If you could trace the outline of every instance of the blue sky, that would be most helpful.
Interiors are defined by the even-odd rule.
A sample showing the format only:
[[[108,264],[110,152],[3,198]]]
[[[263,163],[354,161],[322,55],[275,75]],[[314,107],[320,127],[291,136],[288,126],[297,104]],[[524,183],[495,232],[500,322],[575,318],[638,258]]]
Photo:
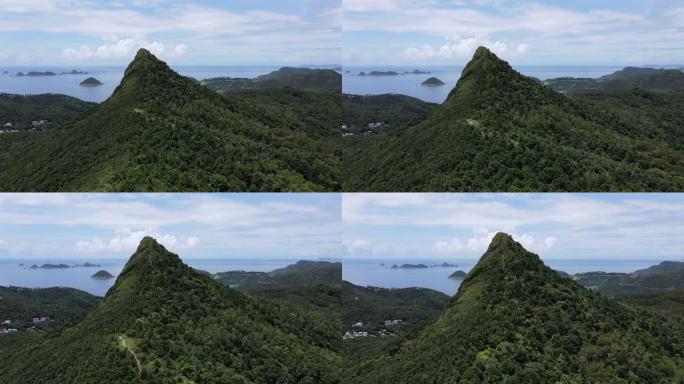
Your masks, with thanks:
[[[460,65],[466,63],[478,45],[485,45],[505,59],[515,64],[542,65],[610,65],[684,64],[684,1],[660,0],[555,1],[547,0],[530,1],[510,0],[343,0],[344,15],[343,60],[345,65],[392,64],[449,64]]]
[[[233,0],[107,0],[1,0],[0,5],[0,65],[122,65],[127,64],[139,48],[144,47],[175,65],[255,65],[339,64],[341,60],[341,0],[259,0],[255,1]]]
[[[341,211],[339,194],[248,194],[0,194],[0,258],[13,259],[78,258],[90,260],[130,257],[144,235],[151,236],[185,259],[227,258],[308,259],[340,257]]]
[[[436,258],[441,260],[479,258],[496,232],[503,231],[510,234],[527,248],[545,259],[595,259],[684,260],[684,195],[680,194],[631,194],[343,194],[343,258],[404,259]]]

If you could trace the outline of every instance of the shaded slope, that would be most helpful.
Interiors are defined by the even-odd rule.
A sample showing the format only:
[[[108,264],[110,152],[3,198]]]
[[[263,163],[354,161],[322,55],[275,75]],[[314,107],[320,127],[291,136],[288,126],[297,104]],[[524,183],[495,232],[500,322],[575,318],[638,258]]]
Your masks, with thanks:
[[[659,317],[654,317],[594,293],[561,276],[543,264],[537,256],[525,250],[507,234],[496,234],[488,249],[460,287],[441,317],[413,339],[404,343],[398,352],[380,357],[349,383],[395,382],[400,383],[508,383],[541,382],[587,383],[677,382],[684,377],[684,341],[674,325]]]
[[[598,107],[591,103],[564,96],[517,72],[485,48],[479,48],[464,70],[456,86],[443,104],[433,110],[423,121],[403,130],[399,135],[389,135],[365,142],[343,141],[345,145],[354,144],[356,148],[345,150],[343,189],[349,191],[530,191],[679,190],[684,189],[684,150],[666,137],[654,137],[642,133],[641,121],[623,119],[617,114]]]
[[[20,350],[0,351],[3,361],[0,376],[15,383],[272,383],[277,381],[287,383],[337,382],[337,359],[331,351],[317,346],[293,333],[283,331],[276,325],[284,321],[269,309],[238,292],[224,288],[205,276],[197,273],[150,238],[145,238],[101,303],[96,306],[81,323],[56,335],[50,335]],[[135,360],[140,360],[141,372]]]
[[[334,190],[338,188],[339,157],[335,140],[339,140],[339,133],[331,123],[340,112],[339,96],[323,95],[308,98],[312,108],[318,107],[321,111],[311,116],[299,105],[306,94],[298,96],[287,90],[263,95],[257,100],[224,97],[175,72],[148,52],[142,49],[125,72],[124,78],[111,97],[85,118],[60,130],[33,135],[15,134],[0,138],[0,163],[7,165],[0,170],[0,190],[16,191],[289,191]]]

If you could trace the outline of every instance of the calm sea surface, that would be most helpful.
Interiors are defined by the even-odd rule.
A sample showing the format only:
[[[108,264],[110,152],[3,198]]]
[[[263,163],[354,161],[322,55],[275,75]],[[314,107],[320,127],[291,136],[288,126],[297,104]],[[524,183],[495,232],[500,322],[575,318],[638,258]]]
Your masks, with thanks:
[[[351,94],[372,95],[391,93],[408,95],[425,101],[439,103],[443,102],[455,85],[461,74],[464,66],[436,67],[401,67],[395,66],[391,67],[383,66],[370,67],[362,66],[345,66],[343,72],[343,92]],[[514,68],[525,75],[536,77],[542,80],[559,77],[581,77],[596,78],[620,70],[624,66],[520,66]],[[410,72],[415,69],[432,72],[428,74],[408,74],[397,76],[357,76],[359,72],[382,71],[394,71],[399,73]],[[432,76],[441,79],[446,85],[435,87],[421,86],[422,82]]]
[[[102,268],[116,277],[121,272],[127,260],[121,259],[95,260],[53,259],[45,260],[18,260],[0,260],[0,286],[14,286],[36,288],[59,287],[69,287],[79,289],[102,297],[114,283],[116,279],[100,280],[89,277]],[[213,260],[191,259],[183,261],[192,267],[213,273],[235,270],[257,271],[268,272],[294,263],[298,260],[271,260],[261,259],[255,260],[235,259]],[[102,266],[100,267],[81,267],[65,269],[29,269],[32,264],[65,264],[69,265],[82,264],[87,261]]]
[[[102,102],[111,95],[122,79],[126,67],[6,67],[0,66],[0,93],[27,94],[33,94],[54,93],[67,95],[91,102]],[[278,66],[181,66],[172,68],[182,75],[192,77],[199,80],[221,76],[251,78],[277,70]],[[57,73],[68,72],[74,69],[88,72],[88,75],[59,75],[55,76],[21,77],[14,76],[19,72],[27,73],[31,71],[44,72],[49,71]],[[103,86],[95,87],[83,87],[78,84],[88,77],[94,77],[102,82]]]
[[[454,280],[447,278],[450,274],[459,269],[468,272],[478,261],[474,259],[462,260],[446,260],[442,259],[426,260],[392,260],[344,259],[343,264],[343,279],[358,285],[364,286],[368,285],[389,288],[424,287],[440,291],[450,295],[455,294],[460,284],[460,280]],[[596,271],[617,272],[631,272],[657,264],[660,261],[646,260],[571,260],[558,259],[543,261],[552,268],[572,274],[582,272]],[[429,265],[440,264],[444,262],[459,265],[454,268],[444,268],[438,267],[426,269],[391,269],[392,264],[424,264]]]

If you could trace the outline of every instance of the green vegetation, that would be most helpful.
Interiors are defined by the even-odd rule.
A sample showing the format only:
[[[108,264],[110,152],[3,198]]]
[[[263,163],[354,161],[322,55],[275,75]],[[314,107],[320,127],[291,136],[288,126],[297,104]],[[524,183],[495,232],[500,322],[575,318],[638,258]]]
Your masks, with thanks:
[[[176,73],[145,50],[141,50],[127,69],[121,83],[110,98],[85,117],[60,129],[32,134],[18,133],[0,136],[0,162],[6,165],[0,171],[0,189],[7,191],[331,191],[339,189],[339,119],[341,108],[339,92],[309,92],[290,88],[279,90],[222,95]]]
[[[353,377],[359,369],[366,369],[366,362],[386,353],[398,350],[402,342],[416,333],[424,326],[438,318],[449,300],[449,296],[439,292],[424,288],[389,289],[374,287],[360,287],[345,281],[342,288],[343,310],[343,320],[346,332],[363,331],[368,332],[370,336],[352,338],[344,340],[342,349],[344,358],[343,369],[343,377]],[[401,324],[389,326],[384,325],[385,320],[402,320]],[[364,324],[361,326],[352,326],[360,322]]]
[[[494,237],[487,251],[471,271],[441,316],[402,343],[399,348],[365,359],[364,363],[347,367],[345,382],[362,384],[371,383],[591,383],[681,382],[684,378],[684,337],[680,323],[606,298],[581,286],[544,265],[537,255],[528,252],[508,235],[500,233]]]
[[[227,93],[260,90],[265,90],[282,89],[287,87],[302,90],[318,92],[333,92],[339,94],[341,91],[341,75],[335,71],[330,69],[318,69],[302,68],[284,67],[265,75],[260,76],[254,79],[222,77],[202,80],[200,84],[208,87],[216,91]]]
[[[597,79],[585,78],[576,78],[568,77],[549,79],[543,82],[543,84],[552,88],[557,91],[565,93],[592,92],[598,91],[621,90],[630,90],[636,88],[648,91],[658,92],[677,91],[684,89],[684,74],[681,70],[627,67],[612,74],[603,76]]]
[[[382,130],[386,132],[392,132],[425,117],[429,111],[434,108],[436,104],[425,102],[419,99],[403,95],[391,94],[363,96],[343,94],[342,98],[343,108],[342,123],[348,127],[342,132],[357,133],[365,132],[369,130],[377,132],[377,128],[371,129],[367,127],[369,123],[383,122]],[[345,138],[348,140],[353,138]]]
[[[89,86],[91,87],[103,85],[104,84],[95,78],[91,77],[89,77],[81,82],[80,85],[83,86]]]
[[[35,128],[43,129],[59,127],[78,118],[94,108],[96,104],[83,101],[69,96],[52,94],[46,94],[26,96],[0,93],[0,130],[27,130]],[[33,121],[40,122],[42,120],[47,123],[38,126],[34,126]],[[7,139],[5,137],[1,137],[0,142]],[[9,122],[12,126],[4,126]]]
[[[104,270],[100,270],[91,276],[91,278],[100,279],[110,279],[115,277],[110,273],[109,272]]]
[[[323,335],[302,336],[303,330],[317,329],[303,323],[314,320],[294,308],[275,308],[266,300],[260,301],[218,284],[209,277],[194,271],[152,239],[145,237],[104,299],[91,310],[81,322],[56,334],[4,335],[0,340],[0,377],[8,382],[20,384],[37,383],[241,383],[339,383],[339,356],[329,348],[330,341]]]
[[[66,324],[73,322],[82,318],[99,300],[96,296],[71,288],[32,288],[0,287],[0,323],[10,319],[12,328],[24,331],[33,325],[32,318],[50,317],[48,321],[39,325],[41,329],[58,329]]]
[[[684,117],[682,109],[673,107],[681,104],[682,95],[639,93],[635,95],[627,93],[573,97],[560,94],[515,71],[485,48],[480,48],[465,68],[457,85],[443,104],[435,108],[421,121],[404,128],[400,132],[343,139],[343,191],[660,191],[676,191],[684,189],[684,148],[682,144]],[[602,97],[601,103],[592,101]],[[625,100],[637,102],[635,106]]]
[[[307,261],[303,260],[291,265],[269,272],[231,271],[218,273],[213,275],[218,283],[246,292],[264,289],[277,289],[293,287],[324,285],[335,286],[339,288],[341,280],[342,270],[342,264],[338,262],[316,261]]]
[[[441,80],[435,77],[430,77],[421,83],[422,85],[427,86],[441,86],[446,84]]]

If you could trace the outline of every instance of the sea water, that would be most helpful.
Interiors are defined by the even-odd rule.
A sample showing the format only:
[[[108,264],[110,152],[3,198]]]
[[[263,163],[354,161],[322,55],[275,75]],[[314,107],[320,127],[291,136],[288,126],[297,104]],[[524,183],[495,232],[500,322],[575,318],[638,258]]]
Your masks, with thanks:
[[[429,102],[440,103],[446,99],[449,93],[455,86],[463,70],[463,66],[400,67],[394,66],[344,66],[343,71],[343,92],[348,94],[367,95],[374,95],[391,93],[407,95]],[[620,70],[624,66],[520,66],[514,68],[526,76],[532,76],[543,80],[560,77],[574,77],[597,78]],[[369,72],[372,71],[393,71],[403,75],[396,76],[357,76],[361,72]],[[422,86],[422,82],[431,77],[436,77],[444,82],[445,86]],[[411,72],[415,69],[431,72],[428,74],[402,74],[407,72]]]
[[[419,287],[428,288],[452,295],[456,293],[461,281],[447,278],[456,270],[462,270],[467,272],[477,263],[476,259],[451,260],[437,259],[402,260],[360,259],[344,259],[343,264],[343,279],[357,285],[364,286],[374,286],[386,288],[396,288]],[[647,260],[604,260],[551,259],[543,261],[551,268],[571,274],[594,271],[617,272],[631,272],[658,264],[661,261]],[[434,267],[422,269],[392,269],[391,265],[412,264],[424,264],[428,266],[437,265],[445,262],[458,265],[457,267]]]
[[[0,260],[0,286],[14,286],[32,288],[65,287],[75,288],[99,296],[104,296],[107,291],[115,282],[115,278],[103,280],[90,278],[93,274],[100,270],[105,270],[116,277],[122,272],[127,260],[119,259],[78,260],[72,259],[48,259],[44,260],[30,259],[25,260],[17,259],[9,260]],[[187,259],[185,263],[194,268],[212,273],[238,270],[266,272],[295,263],[298,260],[272,259]],[[100,267],[79,267],[64,269],[31,269],[31,265],[54,264],[81,265],[86,262],[100,265]]]
[[[93,102],[101,102],[110,97],[123,78],[125,67],[6,67],[0,66],[0,93],[9,93],[22,95],[51,93],[68,95],[83,100]],[[253,78],[277,70],[279,66],[180,66],[172,68],[180,74],[200,80],[216,77],[234,77]],[[31,71],[42,72],[51,71],[59,74],[55,76],[27,76],[19,77],[15,75],[20,72],[26,73]],[[104,84],[96,87],[80,86],[80,83],[88,77],[94,77]],[[89,74],[75,75],[67,74],[61,75],[62,72],[68,72],[75,69]]]

